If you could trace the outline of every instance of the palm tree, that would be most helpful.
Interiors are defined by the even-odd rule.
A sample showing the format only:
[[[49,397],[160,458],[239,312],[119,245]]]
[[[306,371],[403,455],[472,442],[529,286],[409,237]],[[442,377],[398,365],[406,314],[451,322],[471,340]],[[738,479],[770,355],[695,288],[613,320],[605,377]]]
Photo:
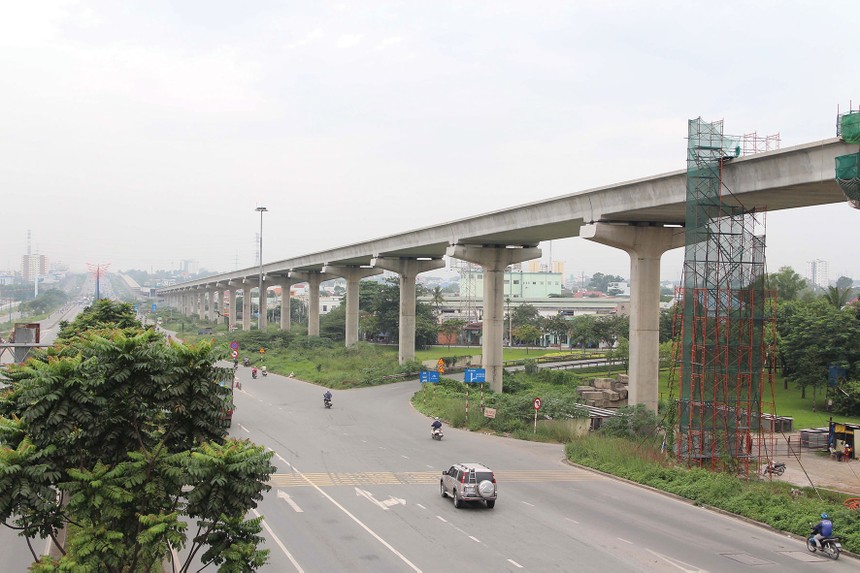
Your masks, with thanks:
[[[850,287],[841,289],[830,285],[827,292],[822,295],[822,298],[837,309],[843,308],[847,303],[850,297],[852,289]]]
[[[445,301],[444,293],[442,289],[439,285],[435,285],[433,289],[431,295],[432,296],[431,301],[434,307],[437,318],[441,312],[441,308]]]

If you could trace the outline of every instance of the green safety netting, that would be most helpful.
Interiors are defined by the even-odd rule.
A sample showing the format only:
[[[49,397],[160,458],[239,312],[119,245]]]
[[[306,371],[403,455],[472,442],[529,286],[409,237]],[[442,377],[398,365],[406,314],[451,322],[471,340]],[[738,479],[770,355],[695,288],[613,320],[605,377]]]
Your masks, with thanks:
[[[836,179],[843,192],[850,201],[855,202],[860,202],[860,153],[855,153],[836,157]],[[860,114],[856,114],[859,118]]]
[[[860,143],[860,112],[852,112],[841,116],[840,121],[840,134],[844,141],[848,143],[856,144]]]

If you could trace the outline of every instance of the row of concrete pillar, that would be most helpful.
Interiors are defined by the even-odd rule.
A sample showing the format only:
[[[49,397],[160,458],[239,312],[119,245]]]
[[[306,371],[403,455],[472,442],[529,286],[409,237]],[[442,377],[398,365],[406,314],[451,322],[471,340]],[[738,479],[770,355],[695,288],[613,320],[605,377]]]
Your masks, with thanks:
[[[660,258],[667,250],[684,245],[683,229],[651,226],[597,224],[584,226],[579,232],[582,237],[624,250],[631,256],[631,292],[629,384],[630,404],[642,404],[656,412],[658,398]],[[401,363],[415,359],[415,295],[417,274],[445,266],[441,259],[426,260],[411,258],[376,257],[369,268],[358,266],[325,266],[319,271],[289,271],[288,276],[265,280],[262,287],[280,286],[282,290],[280,329],[290,329],[290,285],[308,282],[309,302],[308,336],[319,336],[319,286],[324,281],[340,277],[347,280],[345,337],[347,346],[358,341],[359,280],[386,270],[400,274],[399,359]],[[502,391],[502,358],[504,327],[504,270],[510,265],[539,258],[542,251],[532,246],[520,247],[455,245],[448,248],[446,255],[481,266],[484,274],[482,352],[482,365],[486,371],[486,379],[495,391]],[[231,326],[235,324],[236,290],[243,290],[243,330],[250,330],[250,291],[257,286],[249,280],[238,285],[220,285],[168,294],[168,302],[188,314],[196,313],[216,321],[213,295],[229,291],[230,303],[227,317]],[[266,292],[260,295],[260,327],[266,328]]]

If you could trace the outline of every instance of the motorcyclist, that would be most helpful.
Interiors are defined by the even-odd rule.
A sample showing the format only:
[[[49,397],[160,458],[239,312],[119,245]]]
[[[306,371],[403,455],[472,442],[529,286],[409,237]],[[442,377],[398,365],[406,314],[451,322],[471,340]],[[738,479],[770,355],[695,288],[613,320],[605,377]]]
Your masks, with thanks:
[[[812,532],[814,534],[809,540],[814,540],[818,549],[822,549],[821,540],[832,536],[833,532],[833,524],[827,513],[821,513],[821,521],[813,527]]]
[[[266,365],[262,365],[261,368],[261,372],[264,377],[267,376],[267,367]]]
[[[244,357],[243,361],[243,365],[247,367],[248,366],[250,365],[250,360],[248,357]]]
[[[251,374],[252,372],[252,378],[256,379],[257,377],[257,372],[258,372],[256,367],[255,365],[252,369]]]
[[[331,392],[328,388],[324,394],[324,402],[326,403],[330,403],[332,399],[332,394]]]
[[[441,431],[442,423],[439,418],[440,417],[435,417],[434,421],[431,423],[432,433],[440,432]]]

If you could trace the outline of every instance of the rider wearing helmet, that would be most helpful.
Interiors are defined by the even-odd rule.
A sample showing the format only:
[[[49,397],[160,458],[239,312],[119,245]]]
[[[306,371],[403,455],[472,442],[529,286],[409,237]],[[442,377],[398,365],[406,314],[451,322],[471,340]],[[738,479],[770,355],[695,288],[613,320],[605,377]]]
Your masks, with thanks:
[[[831,537],[833,533],[833,525],[827,513],[821,513],[821,521],[813,527],[812,533],[815,534],[810,539],[815,541],[818,548],[821,549],[821,540],[828,537]]]
[[[442,424],[439,418],[440,417],[435,417],[434,421],[431,423],[431,427],[433,432],[440,431],[442,426]]]

